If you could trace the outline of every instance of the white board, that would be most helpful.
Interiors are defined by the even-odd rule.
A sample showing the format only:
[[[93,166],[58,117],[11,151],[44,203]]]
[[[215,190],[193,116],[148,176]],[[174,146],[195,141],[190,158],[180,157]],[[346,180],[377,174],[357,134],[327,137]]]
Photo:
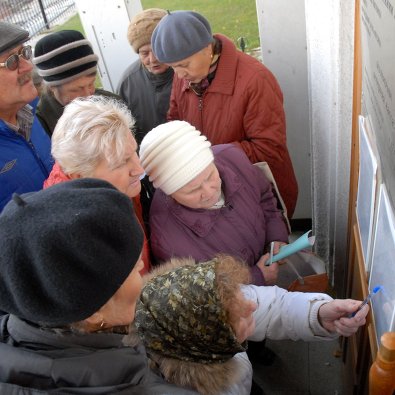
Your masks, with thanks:
[[[377,342],[379,344],[381,335],[385,332],[394,330],[395,294],[395,224],[394,213],[390,203],[385,184],[381,184],[380,188],[378,208],[373,247],[371,271],[369,285],[369,293],[378,285],[382,285],[382,291],[378,292],[372,299],[371,303],[376,330]]]

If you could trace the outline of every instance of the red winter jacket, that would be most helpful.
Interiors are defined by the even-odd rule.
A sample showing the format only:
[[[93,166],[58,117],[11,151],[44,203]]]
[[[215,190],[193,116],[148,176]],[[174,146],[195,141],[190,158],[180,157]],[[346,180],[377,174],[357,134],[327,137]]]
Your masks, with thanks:
[[[213,145],[227,143],[235,143],[241,146],[252,163],[266,161],[270,167],[288,211],[288,217],[292,217],[297,200],[298,188],[292,164],[286,144],[286,127],[282,92],[273,74],[262,64],[256,59],[237,50],[234,44],[225,36],[218,34],[214,36],[222,42],[221,56],[217,67],[215,77],[206,91],[200,98],[189,88],[185,81],[174,75],[169,111],[167,120],[184,120],[190,123],[203,133]]]

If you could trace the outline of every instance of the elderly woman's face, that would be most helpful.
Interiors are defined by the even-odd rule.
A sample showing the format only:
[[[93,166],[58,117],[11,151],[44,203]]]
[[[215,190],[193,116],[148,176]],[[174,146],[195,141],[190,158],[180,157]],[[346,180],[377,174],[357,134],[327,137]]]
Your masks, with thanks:
[[[220,199],[221,191],[221,180],[217,169],[213,162],[210,165],[191,181],[171,195],[171,197],[184,206],[195,209],[207,209],[212,207]]]
[[[129,325],[134,320],[135,314],[136,304],[141,292],[143,281],[140,272],[144,266],[141,256],[129,275],[121,286],[106,304],[100,308],[99,312],[107,327],[122,325]]]
[[[179,78],[184,79],[192,83],[198,83],[207,77],[209,70],[212,58],[212,45],[211,43],[206,47],[202,49],[202,50],[183,60],[168,64],[172,67]]]
[[[153,74],[158,75],[163,73],[166,72],[169,67],[168,65],[159,62],[154,55],[152,51],[150,43],[139,48],[139,53],[138,51],[139,57],[141,62],[148,71]]]
[[[96,73],[86,76],[82,76],[76,79],[62,85],[52,87],[51,89],[55,97],[59,103],[65,106],[69,103],[76,98],[81,97],[86,97],[94,94],[95,90],[95,85]]]
[[[118,190],[130,197],[136,197],[140,192],[141,188],[140,177],[144,172],[137,154],[137,144],[131,133],[130,135],[129,133],[127,141],[127,146],[124,159],[119,167],[112,168],[106,159],[102,159],[99,164],[90,176],[94,178],[104,179],[114,185]]]

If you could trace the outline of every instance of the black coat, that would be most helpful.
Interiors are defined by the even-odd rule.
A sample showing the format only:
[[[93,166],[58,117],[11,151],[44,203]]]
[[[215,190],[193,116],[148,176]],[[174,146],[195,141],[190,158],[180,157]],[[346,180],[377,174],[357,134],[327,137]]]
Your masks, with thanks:
[[[192,395],[196,393],[167,383],[149,369],[144,348],[140,346],[135,348],[127,347],[122,344],[123,334],[104,333],[77,335],[79,334],[58,334],[50,330],[45,330],[11,315],[2,315],[0,319],[0,394],[7,394],[99,394],[120,394],[157,395],[161,394],[184,395]]]
[[[136,140],[139,145],[146,134],[158,125],[166,122],[166,116],[169,105],[173,77],[174,73],[173,69],[169,67],[164,73],[157,75],[150,73],[141,63],[139,59],[128,67],[121,78],[117,91],[120,96],[127,104],[136,122],[134,130]]]
[[[49,136],[51,137],[58,121],[64,111],[64,106],[59,103],[51,92],[42,94],[37,107],[36,114],[41,124]],[[117,100],[122,101],[121,97],[109,91],[100,89],[96,89],[94,95],[98,95],[103,96],[110,97]]]

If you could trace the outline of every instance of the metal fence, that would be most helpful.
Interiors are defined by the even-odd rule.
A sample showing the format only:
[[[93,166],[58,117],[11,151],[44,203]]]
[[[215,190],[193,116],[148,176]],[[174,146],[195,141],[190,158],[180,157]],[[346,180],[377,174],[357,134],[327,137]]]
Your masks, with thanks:
[[[62,20],[66,15],[70,15],[76,9],[74,0],[0,0],[0,20],[16,24],[30,32],[31,38],[43,31],[48,29],[54,24]]]

